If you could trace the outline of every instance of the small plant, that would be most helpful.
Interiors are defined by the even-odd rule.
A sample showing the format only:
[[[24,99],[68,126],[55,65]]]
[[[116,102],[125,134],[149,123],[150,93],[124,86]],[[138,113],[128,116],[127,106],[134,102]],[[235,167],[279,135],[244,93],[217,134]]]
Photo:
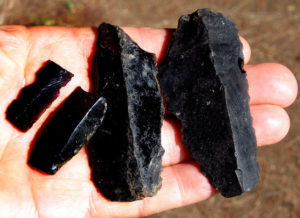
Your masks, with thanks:
[[[38,25],[54,26],[58,25],[55,20],[56,19],[51,18],[47,18],[41,19],[37,18],[33,20],[33,25],[39,26]]]
[[[65,7],[69,10],[70,13],[75,13],[77,7],[76,6],[75,2],[73,0],[69,0],[64,3]]]

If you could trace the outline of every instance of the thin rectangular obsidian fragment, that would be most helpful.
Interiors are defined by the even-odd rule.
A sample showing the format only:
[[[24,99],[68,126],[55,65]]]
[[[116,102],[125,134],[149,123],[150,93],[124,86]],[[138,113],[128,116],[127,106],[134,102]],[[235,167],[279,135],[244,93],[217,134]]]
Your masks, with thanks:
[[[249,108],[248,84],[243,66],[242,44],[239,39],[238,31],[230,19],[220,14],[216,14],[204,8],[189,15],[185,15],[180,18],[177,29],[174,33],[169,44],[165,60],[160,64],[158,76],[163,94],[166,98],[168,112],[174,115],[182,122],[182,141],[187,147],[192,155],[200,164],[202,172],[207,175],[212,185],[226,197],[234,196],[253,189],[258,181],[259,177],[259,169],[256,159],[256,140]]]
[[[67,161],[77,154],[82,147],[89,141],[101,124],[105,114],[107,106],[106,101],[103,97],[99,97],[93,94],[86,92],[80,88],[77,88],[63,103],[62,105],[50,120],[42,129],[41,133],[38,137],[31,152],[28,163],[32,166],[48,174],[53,174]]]
[[[16,100],[12,101],[8,108],[6,112],[6,116],[7,120],[11,122],[15,127],[24,132],[31,128],[33,124],[37,121],[42,114],[59,95],[59,90],[69,82],[73,76],[73,74],[67,71],[55,63],[51,61],[49,61],[37,72],[36,79],[34,83],[23,88],[20,93]]]
[[[102,125],[97,131],[88,147],[89,158],[92,171],[92,178],[95,184],[106,198],[116,201],[131,201],[154,195],[161,188],[161,179],[160,174],[162,169],[161,160],[163,152],[161,145],[161,132],[163,108],[161,95],[156,76],[157,71],[155,59],[153,55],[142,50],[137,44],[133,42],[125,32],[118,27],[108,24],[102,23],[98,29],[97,50],[94,59],[94,77],[98,77],[98,92],[107,99],[108,109]]]

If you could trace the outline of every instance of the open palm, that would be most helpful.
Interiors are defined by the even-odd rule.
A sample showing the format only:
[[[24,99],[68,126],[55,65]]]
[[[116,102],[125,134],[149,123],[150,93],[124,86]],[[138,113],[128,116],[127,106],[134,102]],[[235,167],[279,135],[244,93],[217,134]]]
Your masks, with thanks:
[[[178,124],[171,120],[164,119],[162,131],[162,144],[165,150],[163,158],[163,181],[162,188],[155,197],[133,202],[111,202],[103,197],[91,181],[91,172],[88,165],[87,155],[84,148],[54,176],[47,175],[30,168],[27,164],[28,152],[36,133],[51,112],[79,85],[88,92],[90,85],[89,75],[91,68],[91,62],[95,47],[94,46],[96,36],[95,29],[91,28],[34,27],[28,28],[17,26],[1,26],[0,31],[0,192],[0,217],[38,217],[123,217],[147,215],[164,210],[189,204],[206,199],[216,192],[210,185],[207,179],[201,174],[200,167],[190,158],[189,154],[180,141],[180,130]],[[297,83],[291,72],[283,66],[278,64],[262,64],[258,65],[246,65],[245,68],[248,73],[249,87],[249,92],[251,99],[251,112],[254,119],[254,126],[259,146],[279,142],[286,134],[289,128],[289,119],[283,108],[291,104],[295,99],[297,92]],[[68,85],[61,89],[60,95],[28,132],[23,133],[14,128],[5,118],[5,111],[12,100],[16,98],[21,88],[33,82],[37,71],[47,60],[52,60],[74,74],[74,77]],[[170,34],[168,30],[150,29],[123,28],[144,50],[156,54],[159,62],[162,57]],[[243,38],[245,62],[250,60],[250,47]]]

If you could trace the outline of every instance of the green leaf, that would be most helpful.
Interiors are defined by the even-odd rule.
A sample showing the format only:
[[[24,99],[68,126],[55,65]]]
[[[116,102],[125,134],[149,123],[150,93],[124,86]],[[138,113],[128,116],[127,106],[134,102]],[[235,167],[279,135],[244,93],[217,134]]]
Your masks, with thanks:
[[[69,12],[74,13],[75,13],[76,7],[75,6],[75,2],[74,4],[73,0],[69,0],[64,3],[66,7],[69,11]]]
[[[55,26],[56,24],[55,20],[52,18],[46,18],[45,20],[44,18],[43,25],[50,26]]]

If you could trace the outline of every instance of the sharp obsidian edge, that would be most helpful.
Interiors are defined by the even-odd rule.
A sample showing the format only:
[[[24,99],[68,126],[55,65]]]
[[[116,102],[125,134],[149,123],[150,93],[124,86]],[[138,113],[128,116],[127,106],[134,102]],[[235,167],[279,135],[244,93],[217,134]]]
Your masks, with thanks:
[[[191,14],[182,16],[179,21],[177,30],[174,32],[168,47],[166,58],[159,66],[159,72],[158,76],[163,94],[167,103],[167,111],[178,118],[182,125],[182,141],[192,155],[200,164],[201,171],[209,178],[212,185],[226,197],[236,196],[253,189],[259,180],[259,168],[256,158],[256,140],[249,108],[248,84],[243,66],[242,44],[239,39],[238,30],[231,20],[221,14],[216,14],[207,9],[201,9]]]
[[[41,115],[59,95],[59,90],[69,82],[73,76],[73,74],[67,71],[55,63],[51,61],[49,61],[40,69],[36,76],[36,81],[32,84],[23,88],[20,93],[16,100],[13,101],[9,106],[6,112],[6,116],[7,120],[11,122],[15,127],[24,132],[31,128],[34,123],[38,120]]]
[[[48,174],[53,174],[66,162],[79,152],[79,151],[90,139],[93,136],[97,129],[101,124],[105,114],[107,106],[106,101],[103,97],[99,97],[93,94],[86,92],[79,87],[72,92],[72,93],[63,103],[61,107],[59,108],[42,129],[40,134],[37,139],[31,152],[28,163],[32,166]]]
[[[131,201],[141,199],[147,196],[154,196],[161,186],[162,155],[163,151],[161,144],[161,130],[163,115],[163,111],[162,98],[156,77],[157,71],[156,62],[153,54],[148,53],[144,51],[135,43],[134,43],[124,31],[118,27],[104,23],[99,26],[98,31],[97,50],[94,59],[94,64],[93,75],[98,80],[97,88],[97,92],[106,98],[108,106],[106,115],[101,126],[92,139],[88,147],[88,151],[92,173],[92,178],[95,184],[103,195],[107,198],[114,201]]]

